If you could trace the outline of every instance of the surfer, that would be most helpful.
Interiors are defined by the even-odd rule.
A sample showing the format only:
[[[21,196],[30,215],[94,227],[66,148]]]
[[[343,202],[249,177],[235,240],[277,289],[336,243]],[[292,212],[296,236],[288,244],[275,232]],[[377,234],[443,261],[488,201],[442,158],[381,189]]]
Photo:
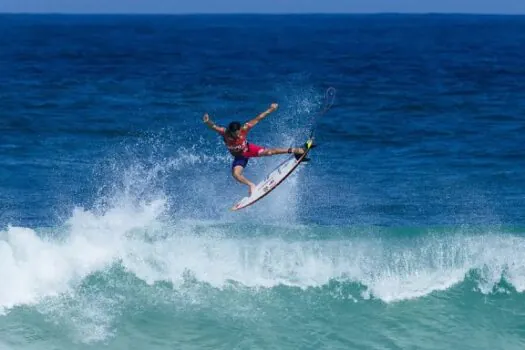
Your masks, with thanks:
[[[239,182],[248,186],[250,196],[257,186],[247,179],[243,174],[244,169],[248,163],[248,159],[254,157],[270,156],[282,154],[293,154],[298,158],[306,151],[302,148],[266,148],[247,142],[247,134],[256,124],[278,108],[278,103],[272,103],[268,109],[249,121],[243,124],[237,121],[233,121],[226,127],[218,126],[212,121],[207,113],[203,115],[203,121],[208,127],[221,135],[229,151],[234,158],[232,165],[232,176]]]

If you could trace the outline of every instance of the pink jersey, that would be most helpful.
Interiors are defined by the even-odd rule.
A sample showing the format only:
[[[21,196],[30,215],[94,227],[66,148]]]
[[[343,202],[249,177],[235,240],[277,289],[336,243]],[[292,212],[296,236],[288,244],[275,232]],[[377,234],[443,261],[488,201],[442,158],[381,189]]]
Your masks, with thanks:
[[[248,133],[252,127],[251,123],[246,123],[244,127],[240,129],[239,136],[238,138],[232,138],[225,132],[225,128],[218,132],[223,136],[223,138],[225,143],[227,147],[231,154],[237,156],[243,153],[248,151],[248,147],[247,136]]]

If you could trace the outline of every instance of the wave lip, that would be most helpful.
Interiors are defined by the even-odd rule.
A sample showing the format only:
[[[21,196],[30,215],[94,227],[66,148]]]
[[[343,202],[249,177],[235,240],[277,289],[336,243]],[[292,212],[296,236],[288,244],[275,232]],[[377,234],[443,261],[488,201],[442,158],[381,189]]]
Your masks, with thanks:
[[[87,276],[118,264],[148,284],[169,281],[177,288],[183,284],[189,276],[198,281],[220,289],[233,283],[252,288],[270,288],[282,285],[301,288],[322,287],[334,280],[354,282],[365,287],[361,297],[378,299],[388,302],[424,297],[436,291],[446,290],[463,281],[474,271],[477,275],[477,289],[484,294],[491,293],[503,279],[521,294],[525,289],[525,238],[504,234],[487,234],[479,236],[443,235],[422,236],[410,242],[405,239],[352,236],[346,239],[299,239],[295,241],[275,236],[257,236],[249,238],[249,231],[242,237],[230,237],[235,224],[217,226],[210,223],[180,223],[174,226],[161,223],[157,218],[163,210],[163,201],[157,201],[132,210],[128,208],[113,209],[100,216],[78,208],[64,228],[68,233],[61,238],[41,237],[32,228],[10,227],[2,233],[0,244],[0,277],[5,287],[0,290],[0,305],[2,312],[16,305],[37,303],[44,297],[50,297],[73,291]],[[290,228],[284,228],[283,234],[290,232]]]
[[[393,238],[384,240],[365,237],[331,240],[285,240],[279,237],[231,238],[225,232],[215,233],[215,228],[198,236],[191,234],[182,234],[142,245],[137,253],[140,259],[129,257],[123,259],[123,264],[139,278],[150,284],[161,281],[173,282],[175,288],[180,288],[188,277],[222,290],[233,283],[250,288],[271,288],[279,286],[298,287],[302,289],[322,287],[336,281],[357,283],[365,288],[361,296],[366,299],[373,298],[388,302],[412,299],[427,296],[434,292],[447,290],[464,281],[474,273],[477,291],[486,294],[493,292],[503,280],[520,293],[524,291],[525,272],[523,268],[525,241],[522,237],[503,234],[488,234],[477,236],[446,235],[421,237],[412,242]]]
[[[378,298],[386,303],[423,297],[437,291],[446,290],[464,281],[474,273],[477,291],[486,294],[494,292],[503,280],[520,294],[525,290],[525,238],[509,234],[490,233],[478,235],[444,234],[424,234],[411,240],[391,235],[376,237],[366,233],[333,239],[319,238],[328,234],[324,228],[299,227],[299,231],[322,230],[306,238],[286,236],[299,232],[289,227],[275,228],[272,235],[257,236],[250,232],[235,235],[236,224],[216,224],[208,222],[189,221],[167,224],[158,219],[164,211],[165,201],[159,200],[138,207],[122,206],[99,215],[77,208],[66,225],[60,229],[64,233],[51,236],[40,235],[33,229],[21,227],[9,227],[0,234],[0,277],[4,287],[0,289],[0,309],[3,313],[14,306],[38,303],[43,298],[72,293],[86,278],[94,273],[104,271],[117,264],[148,284],[170,281],[175,289],[181,288],[190,276],[193,280],[221,289],[236,284],[250,288],[297,287],[302,289],[323,287],[334,281],[357,283],[363,287],[361,298]]]
[[[3,286],[0,290],[0,312],[4,313],[9,309],[17,305],[29,305],[38,303],[44,298],[58,296],[65,293],[73,293],[75,289],[86,277],[95,272],[104,270],[126,254],[125,236],[136,229],[142,229],[152,223],[160,211],[163,204],[160,200],[139,208],[115,208],[100,216],[77,208],[64,227],[54,229],[51,235],[41,234],[30,228],[9,226],[6,231],[0,231],[0,278]]]

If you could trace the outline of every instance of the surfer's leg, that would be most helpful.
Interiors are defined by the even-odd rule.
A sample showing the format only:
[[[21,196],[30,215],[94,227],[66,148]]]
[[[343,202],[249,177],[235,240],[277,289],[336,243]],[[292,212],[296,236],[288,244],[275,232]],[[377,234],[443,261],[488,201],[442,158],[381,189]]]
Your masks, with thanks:
[[[302,148],[274,148],[272,149],[265,149],[259,153],[259,156],[269,156],[283,154],[290,154],[292,153],[296,155],[300,155],[304,154],[305,150]]]
[[[246,158],[241,157],[242,158],[235,158],[232,165],[232,176],[239,182],[248,186],[249,186],[249,194],[251,195],[254,190],[255,190],[256,186],[246,178],[243,174],[244,168],[249,160]]]
[[[283,154],[293,153],[297,155],[301,155],[306,151],[302,148],[279,148],[267,149],[261,146],[250,143],[247,151],[243,153],[243,157],[248,158],[254,157],[269,156]]]

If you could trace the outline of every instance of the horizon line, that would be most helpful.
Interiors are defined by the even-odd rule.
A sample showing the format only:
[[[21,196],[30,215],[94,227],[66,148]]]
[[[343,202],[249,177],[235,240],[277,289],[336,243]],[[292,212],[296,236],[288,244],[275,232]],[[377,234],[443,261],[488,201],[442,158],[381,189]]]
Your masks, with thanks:
[[[436,12],[432,11],[424,12],[397,12],[393,11],[361,12],[280,12],[168,12],[164,13],[158,12],[66,12],[56,12],[52,11],[48,12],[12,11],[7,12],[0,11],[0,15],[83,15],[99,15],[106,16],[110,15],[121,16],[131,16],[135,15],[154,16],[186,16],[209,15],[217,16],[232,15],[248,15],[252,16],[257,15],[265,16],[272,15],[280,16],[295,15],[454,15],[477,16],[525,16],[525,12],[521,13],[491,12]]]

